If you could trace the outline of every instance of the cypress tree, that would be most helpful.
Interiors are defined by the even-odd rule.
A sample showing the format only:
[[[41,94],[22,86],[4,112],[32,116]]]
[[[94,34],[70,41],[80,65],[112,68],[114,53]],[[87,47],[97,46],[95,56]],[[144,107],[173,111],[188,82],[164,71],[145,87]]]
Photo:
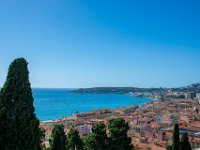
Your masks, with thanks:
[[[68,146],[66,147],[71,150],[83,150],[83,143],[79,135],[79,131],[74,127],[72,127],[69,132],[68,134],[67,143]]]
[[[66,146],[67,146],[66,140],[67,142],[66,136],[64,130],[64,126],[62,125],[55,125],[52,131],[52,133],[50,141],[49,140],[50,146],[50,150],[67,150]]]
[[[181,139],[181,150],[192,150],[190,142],[189,143],[188,133],[184,133]]]
[[[10,66],[9,69],[6,81],[0,93],[0,149],[3,150],[41,150],[40,138],[41,134],[39,127],[39,121],[36,117],[34,111],[32,92],[29,80],[29,74],[27,66],[28,64],[24,58],[20,58],[13,61]]]
[[[180,150],[180,143],[179,130],[179,125],[177,124],[176,123],[174,127],[173,138],[173,145],[172,143],[173,150]]]
[[[115,119],[111,119],[109,122],[108,128],[109,130],[109,149],[114,150],[133,150],[133,145],[131,144],[131,140],[127,135],[128,129],[129,131],[129,126],[127,122],[123,119],[119,118]]]

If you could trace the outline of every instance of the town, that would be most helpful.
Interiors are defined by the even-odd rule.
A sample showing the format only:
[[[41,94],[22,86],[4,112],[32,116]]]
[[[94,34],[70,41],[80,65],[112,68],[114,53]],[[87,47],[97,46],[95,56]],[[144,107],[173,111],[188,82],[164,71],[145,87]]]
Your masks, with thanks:
[[[196,148],[200,147],[200,94],[196,92],[195,97],[193,92],[187,91],[188,92],[172,91],[166,91],[168,92],[146,93],[129,93],[135,96],[143,95],[152,97],[151,101],[140,106],[134,106],[125,107],[117,109],[104,109],[96,110],[86,113],[79,113],[72,115],[74,116],[59,118],[61,119],[45,121],[41,122],[40,126],[45,129],[46,132],[44,144],[48,147],[48,142],[51,135],[51,131],[55,124],[60,124],[64,125],[66,134],[67,134],[72,126],[76,127],[79,131],[80,136],[83,138],[91,133],[92,126],[100,122],[107,125],[109,120],[115,118],[122,118],[126,120],[129,124],[130,128],[128,132],[128,136],[131,137],[134,147],[139,149],[150,150],[148,149],[157,150],[165,150],[167,145],[172,143],[173,129],[175,124],[179,124],[180,133],[181,135],[186,132],[188,133],[190,143],[192,148]],[[200,87],[198,84],[192,85],[193,86]]]

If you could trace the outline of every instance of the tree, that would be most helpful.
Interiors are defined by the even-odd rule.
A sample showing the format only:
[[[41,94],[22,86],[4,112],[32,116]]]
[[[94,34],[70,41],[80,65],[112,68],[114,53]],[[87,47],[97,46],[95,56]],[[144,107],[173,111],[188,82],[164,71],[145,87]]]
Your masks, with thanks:
[[[67,141],[67,145],[68,149],[73,150],[83,150],[83,143],[79,135],[79,131],[74,127],[72,127],[69,132],[68,135]]]
[[[103,123],[99,123],[95,125],[94,125],[92,129],[92,134],[91,134],[87,137],[86,138],[84,142],[85,144],[86,149],[91,150],[106,150],[107,148],[107,139],[106,128],[104,124]]]
[[[192,150],[190,142],[189,143],[188,133],[184,133],[181,139],[181,150]]]
[[[95,146],[96,150],[103,150],[107,149],[107,139],[106,128],[104,124],[103,123],[99,123],[97,124],[94,126],[93,126],[92,130],[95,142]]]
[[[52,131],[52,133],[50,141],[49,140],[50,146],[50,150],[67,150],[66,145],[67,147],[67,140],[64,130],[64,126],[62,125],[55,125]]]
[[[40,128],[40,138],[41,136],[40,140],[41,139],[40,143],[42,143],[45,139],[45,132],[46,132],[44,128]],[[44,142],[41,146],[41,150],[48,150],[45,145]]]
[[[166,150],[173,150],[173,149],[172,145],[167,145],[166,148]]]
[[[5,84],[1,90],[0,95],[0,150],[41,150],[41,133],[39,127],[39,121],[36,117],[34,108],[33,104],[33,100],[32,91],[29,80],[29,72],[27,67],[28,63],[24,58],[15,59],[11,64],[9,68],[8,73]]]
[[[94,135],[93,134],[89,134],[84,140],[84,149],[87,150],[96,150],[95,141]]]
[[[133,145],[131,145],[131,140],[127,135],[128,129],[129,131],[129,126],[127,122],[123,119],[119,118],[115,119],[111,119],[109,122],[108,128],[109,130],[109,146],[111,150],[133,150]]]
[[[173,138],[173,145],[172,143],[173,150],[180,150],[180,139],[179,135],[180,137],[179,132],[179,125],[177,124],[176,123],[174,127]]]

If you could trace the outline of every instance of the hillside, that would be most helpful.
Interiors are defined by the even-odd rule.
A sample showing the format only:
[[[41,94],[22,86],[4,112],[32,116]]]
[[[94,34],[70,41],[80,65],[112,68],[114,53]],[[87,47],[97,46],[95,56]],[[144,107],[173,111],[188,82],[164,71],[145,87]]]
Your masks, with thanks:
[[[102,87],[86,88],[82,88],[75,90],[71,91],[74,93],[87,94],[103,94],[101,93],[108,94],[127,94],[131,92],[132,93],[158,93],[173,92],[193,93],[199,93],[200,91],[200,83],[195,83],[197,84],[192,84],[188,86],[176,88],[147,88],[129,87]]]

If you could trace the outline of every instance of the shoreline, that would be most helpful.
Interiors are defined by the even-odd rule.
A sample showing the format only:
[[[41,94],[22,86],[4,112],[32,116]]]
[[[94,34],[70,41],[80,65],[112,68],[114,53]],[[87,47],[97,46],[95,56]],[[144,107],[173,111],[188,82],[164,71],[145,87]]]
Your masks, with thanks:
[[[150,99],[148,100],[150,101],[139,104],[133,104],[126,106],[124,106],[116,108],[103,108],[93,109],[89,111],[77,113],[71,114],[73,115],[60,117],[56,119],[54,119],[40,120],[40,123],[45,123],[58,121],[64,119],[68,119],[72,118],[77,115],[83,115],[94,112],[98,112],[103,110],[107,110],[112,112],[113,111],[119,111],[123,110],[136,109],[143,107],[142,106],[152,102],[156,100],[155,99],[151,97],[140,97],[135,95],[127,94],[120,94],[123,95],[127,95],[134,98],[141,98]]]

